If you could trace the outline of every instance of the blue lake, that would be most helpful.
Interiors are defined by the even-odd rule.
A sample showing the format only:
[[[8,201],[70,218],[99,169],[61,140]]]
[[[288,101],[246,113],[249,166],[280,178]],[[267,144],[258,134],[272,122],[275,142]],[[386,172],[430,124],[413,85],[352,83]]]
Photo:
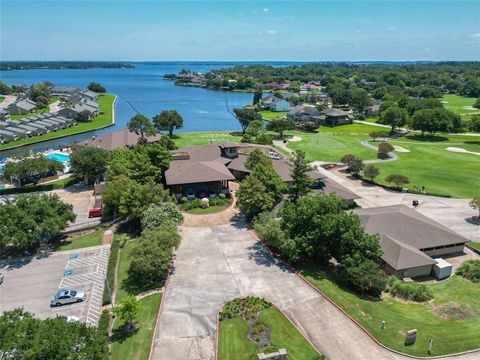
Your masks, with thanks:
[[[185,68],[190,70],[204,73],[217,68],[236,65],[236,63],[178,63],[135,64],[135,68],[128,69],[44,70],[29,70],[7,71],[0,72],[0,78],[8,84],[31,84],[44,81],[49,81],[58,86],[71,86],[85,88],[91,81],[100,82],[109,92],[118,96],[115,108],[115,126],[100,130],[28,146],[22,149],[38,151],[88,139],[95,135],[102,134],[126,127],[127,122],[137,111],[151,117],[165,109],[177,109],[182,115],[184,119],[184,128],[180,131],[241,130],[238,123],[227,110],[226,103],[230,109],[242,106],[252,102],[252,94],[246,93],[215,91],[199,88],[175,86],[173,82],[163,79],[164,73],[176,73]],[[14,155],[20,150],[2,151],[2,156]]]

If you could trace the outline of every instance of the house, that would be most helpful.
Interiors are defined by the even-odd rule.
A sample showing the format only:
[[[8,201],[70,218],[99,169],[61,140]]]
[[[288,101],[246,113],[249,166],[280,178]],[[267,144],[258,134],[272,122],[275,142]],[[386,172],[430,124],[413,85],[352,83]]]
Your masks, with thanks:
[[[360,209],[354,211],[360,218],[362,225],[368,234],[380,234],[380,242],[383,253],[382,259],[385,263],[386,271],[401,278],[410,277],[428,276],[432,274],[433,269],[437,262],[435,258],[463,252],[465,244],[468,240],[453,231],[410,208],[404,205],[393,205],[381,207]]]
[[[321,125],[332,126],[351,124],[353,123],[353,116],[340,109],[334,108],[329,108],[328,110],[322,111],[318,119],[319,119]]]
[[[18,115],[22,115],[27,114],[33,112],[36,108],[36,104],[33,100],[27,99],[19,101],[9,105],[7,109],[8,110],[10,114]]]
[[[326,194],[330,194],[334,193],[338,196],[346,200],[349,206],[353,206],[356,199],[360,199],[361,197],[346,188],[340,184],[327,177],[320,177],[313,186],[317,193]]]
[[[10,121],[10,116],[9,112],[3,109],[0,109],[0,121]]]
[[[120,130],[106,134],[98,136],[93,136],[91,140],[89,140],[74,144],[73,145],[81,147],[90,146],[101,148],[108,151],[111,151],[118,148],[133,146],[137,144],[140,137],[141,136],[131,131],[127,128],[125,128]],[[145,137],[148,143],[159,141],[162,135],[158,134],[154,136]]]
[[[89,90],[85,90],[81,92],[81,94],[83,97],[88,99],[94,102],[97,102],[99,94],[93,91]]]
[[[81,92],[82,90],[78,88],[70,87],[63,87],[55,86],[50,90],[50,95],[56,97],[64,99],[66,99],[74,94],[82,93]]]
[[[169,168],[165,173],[166,184],[178,199],[189,190],[199,193],[206,193],[212,191],[225,193],[229,191],[229,181],[244,179],[251,171],[245,167],[245,161],[253,150],[260,149],[271,159],[273,168],[280,178],[289,186],[293,184],[293,180],[291,176],[291,166],[288,160],[271,146],[265,145],[238,143],[218,143],[185,148],[172,151],[172,161]],[[359,196],[350,192],[342,186],[324,178],[318,171],[312,170],[308,174],[316,183],[322,185],[317,187],[317,192],[327,194],[334,192],[338,195],[352,201]]]
[[[319,121],[320,119],[320,113],[316,108],[315,106],[309,105],[299,105],[294,107],[288,112],[287,117],[289,119],[295,121]]]
[[[29,136],[31,133],[27,130],[19,128],[15,126],[14,122],[6,122],[0,121],[0,129],[13,133],[18,137],[16,138],[24,138]]]
[[[57,112],[60,116],[70,119],[78,120],[82,120],[84,114],[88,114],[88,119],[98,115],[98,107],[93,106],[87,103],[81,102],[74,104],[70,107],[66,107],[61,109]]]
[[[277,112],[284,111],[288,111],[290,108],[290,103],[286,100],[282,98],[278,97],[274,95],[270,95],[266,97],[261,99],[260,102],[262,108],[271,110],[272,111]]]

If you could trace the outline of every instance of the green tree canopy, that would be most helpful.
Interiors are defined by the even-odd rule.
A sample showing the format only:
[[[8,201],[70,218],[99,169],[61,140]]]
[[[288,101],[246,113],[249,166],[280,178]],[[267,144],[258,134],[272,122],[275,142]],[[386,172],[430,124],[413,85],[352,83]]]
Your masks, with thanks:
[[[386,177],[385,180],[388,183],[393,183],[397,188],[401,188],[404,185],[409,183],[410,182],[408,177],[400,174],[391,174]]]
[[[407,111],[397,106],[391,106],[384,111],[381,115],[381,123],[391,126],[391,131],[394,132],[396,128],[401,127],[406,125],[408,120],[408,115]]]
[[[142,215],[141,223],[143,229],[149,229],[159,227],[163,225],[168,222],[172,222],[179,225],[183,223],[183,217],[178,208],[176,204],[172,202],[164,202],[159,204],[152,204],[146,209]]]
[[[34,250],[43,242],[48,242],[54,240],[59,233],[66,227],[69,222],[73,222],[76,217],[73,211],[72,205],[62,202],[57,194],[51,195],[30,195],[21,195],[0,205],[0,217],[2,220],[2,226],[0,226],[0,252],[2,255],[7,253],[20,254],[26,250]]]
[[[367,107],[371,105],[372,100],[367,90],[360,88],[357,87],[350,90],[350,99],[351,97],[350,103],[354,110],[358,112],[363,113]]]
[[[129,130],[134,132],[140,136],[139,142],[146,142],[146,136],[152,136],[156,135],[156,130],[154,126],[150,120],[145,115],[137,114],[128,121],[127,126]]]
[[[293,183],[289,189],[289,199],[295,202],[301,197],[307,195],[310,191],[310,187],[313,183],[313,179],[309,176],[308,172],[313,170],[306,160],[305,157],[305,152],[299,150],[295,152],[291,160],[292,166],[291,172],[291,176],[293,180]]]
[[[60,171],[64,171],[64,167],[62,163],[53,159],[48,159],[42,155],[29,156],[27,153],[19,157],[14,159],[14,161],[10,161],[5,164],[4,172],[4,176],[7,180],[11,181],[15,178],[19,179],[22,184],[29,183],[37,184],[40,179],[48,175],[53,175]]]
[[[114,307],[113,311],[116,316],[122,320],[129,329],[134,330],[136,321],[140,315],[142,308],[140,302],[136,300],[135,296],[129,294],[120,304]]]
[[[247,108],[235,108],[233,111],[242,128],[242,133],[245,134],[247,128],[250,123],[251,122],[255,120],[261,120],[262,118],[261,114],[257,112],[253,109]]]
[[[0,351],[9,359],[16,359],[81,360],[85,359],[98,360],[109,360],[108,342],[106,336],[97,329],[82,322],[67,322],[60,317],[43,320],[35,318],[33,314],[26,312],[22,309],[18,308],[11,311],[5,311],[0,317]]]
[[[182,117],[177,110],[171,109],[173,110],[164,110],[159,113],[153,117],[153,121],[155,128],[159,131],[168,131],[170,137],[172,137],[175,129],[179,129],[183,127],[184,122]]]
[[[371,181],[373,181],[380,173],[380,169],[371,164],[367,164],[363,170],[364,176],[370,180]]]
[[[280,138],[283,138],[284,132],[289,130],[293,130],[294,129],[294,125],[292,121],[285,119],[283,119],[279,118],[281,119],[276,119],[268,123],[266,128],[269,131],[277,132],[279,134]]]
[[[72,171],[77,177],[84,179],[85,183],[89,184],[97,182],[105,173],[107,168],[107,164],[110,156],[109,152],[100,148],[87,146],[85,147],[74,147],[70,159]]]
[[[103,87],[100,83],[96,82],[90,82],[88,86],[87,87],[88,90],[98,93],[105,93],[106,91],[105,87]]]

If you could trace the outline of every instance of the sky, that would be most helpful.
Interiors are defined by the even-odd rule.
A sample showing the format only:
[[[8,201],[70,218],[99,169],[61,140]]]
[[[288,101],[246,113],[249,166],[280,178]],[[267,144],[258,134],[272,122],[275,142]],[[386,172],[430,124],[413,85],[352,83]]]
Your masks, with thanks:
[[[480,0],[466,1],[403,1],[386,0],[382,1],[260,1],[125,1],[81,0],[46,1],[0,0],[0,60],[88,60],[161,61],[359,61],[385,60],[390,61],[427,60],[480,60]]]

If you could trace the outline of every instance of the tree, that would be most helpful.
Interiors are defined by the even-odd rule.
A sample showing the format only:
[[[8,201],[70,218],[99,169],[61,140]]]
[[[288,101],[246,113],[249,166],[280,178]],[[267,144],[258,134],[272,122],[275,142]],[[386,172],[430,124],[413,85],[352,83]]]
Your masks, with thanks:
[[[348,166],[347,167],[346,171],[349,173],[356,175],[363,169],[364,165],[362,160],[351,154],[347,154],[343,156],[342,157],[340,161],[344,164]]]
[[[106,217],[111,216],[115,217],[119,214],[119,210],[122,200],[126,194],[126,190],[132,186],[133,180],[124,175],[120,175],[113,178],[106,182],[105,188],[102,196],[103,198],[103,202],[102,215]]]
[[[89,184],[98,182],[105,173],[107,168],[108,161],[110,157],[110,153],[104,149],[88,146],[84,147],[74,147],[70,158],[71,170],[78,178],[83,178],[85,183]]]
[[[264,213],[260,213],[253,223],[254,228],[260,239],[273,249],[277,251],[281,249],[285,240],[285,234],[281,227],[281,221],[276,219],[273,215],[267,212],[262,212]]]
[[[364,176],[373,182],[376,177],[380,174],[380,170],[379,168],[374,166],[375,165],[367,164],[363,170]]]
[[[253,104],[254,106],[259,104],[259,103],[262,98],[263,93],[261,89],[256,89],[253,96]]]
[[[387,282],[387,277],[384,271],[380,269],[378,263],[370,259],[352,258],[348,258],[343,261],[342,268],[342,276],[349,282],[350,286],[361,293],[379,297],[386,286]]]
[[[360,113],[364,112],[366,107],[370,106],[372,101],[370,96],[368,92],[364,89],[360,88],[355,88],[350,91],[350,97],[351,99],[350,104],[352,105],[353,109]]]
[[[478,115],[473,115],[468,125],[468,129],[473,132],[480,132],[480,116]]]
[[[137,328],[135,323],[140,315],[142,308],[140,302],[136,300],[135,296],[129,294],[121,303],[113,308],[114,314],[120,318],[125,324],[127,329],[131,331],[136,330]]]
[[[137,245],[133,249],[131,253],[131,262],[128,271],[128,278],[125,285],[130,289],[138,292],[160,287],[168,272],[172,260],[173,248],[179,245],[180,238],[176,225],[171,222],[166,222],[162,227],[149,229],[145,230],[142,234]]]
[[[4,171],[4,176],[7,180],[12,181],[15,179],[19,179],[21,186],[32,182],[35,186],[41,178],[48,176],[56,175],[59,172],[64,170],[64,167],[62,163],[56,160],[47,158],[42,155],[36,155],[32,156],[25,154],[14,159],[14,161],[9,161],[5,164]]]
[[[247,108],[235,108],[233,111],[242,128],[242,134],[245,134],[247,128],[250,123],[251,122],[255,120],[261,120],[262,118],[261,114],[260,114],[253,109]]]
[[[391,174],[386,177],[385,180],[388,183],[392,183],[398,188],[404,187],[402,186],[410,183],[409,178],[406,176],[398,174]]]
[[[141,114],[137,114],[128,121],[127,126],[129,130],[134,132],[140,136],[139,142],[146,142],[146,136],[152,136],[156,135],[156,130],[152,123],[148,118]]]
[[[155,183],[152,181],[142,184],[135,181],[129,183],[129,187],[125,191],[121,199],[119,209],[120,215],[128,219],[139,221],[141,218],[145,210],[152,204],[159,204],[164,202],[173,201],[168,190],[164,189],[163,185]]]
[[[65,229],[68,223],[74,221],[76,217],[73,211],[73,206],[62,202],[57,194],[51,195],[32,195],[20,195],[12,200],[7,200],[2,204],[0,204],[0,217],[2,220],[2,226],[0,226],[0,253],[2,256],[8,252],[15,255],[20,254],[26,250],[35,250],[41,243],[50,242],[55,239],[60,232]]]
[[[296,151],[291,161],[292,163],[291,176],[293,180],[293,183],[289,189],[289,198],[294,202],[298,201],[299,198],[306,195],[310,192],[310,187],[313,183],[313,179],[309,176],[308,172],[313,170],[312,169],[305,159],[305,152],[298,150],[300,151]]]
[[[36,102],[37,108],[47,108],[49,105],[49,99],[47,97],[43,96],[39,96],[36,98]]]
[[[141,221],[143,229],[148,229],[162,226],[164,224],[167,222],[172,222],[179,225],[183,222],[183,217],[178,209],[177,205],[172,202],[166,202],[158,204],[152,204],[143,212]]]
[[[154,122],[155,128],[159,131],[168,131],[170,139],[173,135],[173,131],[176,129],[179,129],[183,127],[183,117],[179,114],[177,110],[171,109],[173,110],[164,110],[160,112],[160,114],[155,115],[153,119],[153,124]]]
[[[273,143],[272,136],[264,132],[260,132],[256,137],[255,136],[254,143],[264,145],[272,145]]]
[[[177,147],[175,143],[170,137],[162,136],[158,142],[157,143],[162,146],[168,150],[173,150],[177,149]]]
[[[265,125],[263,121],[264,120],[252,120],[247,127],[246,132],[248,134],[253,135],[251,136],[256,136],[260,133],[265,131]]]
[[[406,125],[408,120],[408,115],[407,111],[397,106],[391,106],[386,109],[381,115],[381,119],[382,123],[391,126],[391,132],[394,132],[396,128],[401,127]]]
[[[0,353],[6,359],[38,359],[61,360],[67,359],[76,360],[86,359],[103,360],[109,359],[108,340],[106,335],[98,329],[83,322],[67,322],[61,317],[50,318],[43,320],[36,318],[33,313],[26,312],[20,308],[9,311],[5,311],[0,316]]]
[[[372,139],[372,141],[376,141],[377,138],[381,137],[380,134],[380,132],[374,131],[372,132],[370,132],[369,135]]]
[[[272,162],[270,158],[265,155],[262,150],[257,148],[258,149],[255,149],[251,152],[250,153],[245,161],[245,167],[250,170],[254,170],[255,166],[259,164],[265,165],[268,166],[272,166]]]
[[[269,122],[266,127],[268,131],[278,132],[280,138],[283,139],[284,133],[285,131],[292,130],[294,129],[294,125],[292,121],[285,119],[276,119],[274,120]]]
[[[469,203],[469,204],[473,209],[478,211],[479,213],[479,214],[478,218],[480,219],[480,195],[478,195],[474,197],[473,198]]]
[[[394,151],[394,147],[389,143],[385,142],[379,143],[377,156],[379,159],[388,159],[389,157],[389,153],[393,151]]]
[[[87,87],[88,90],[98,93],[105,93],[106,91],[105,87],[103,87],[100,83],[96,82],[90,82],[88,86]]]
[[[237,195],[237,205],[246,215],[250,219],[262,212],[270,211],[273,207],[275,203],[275,198],[273,193],[269,192],[264,184],[256,176],[248,175],[241,183],[236,195]]]

